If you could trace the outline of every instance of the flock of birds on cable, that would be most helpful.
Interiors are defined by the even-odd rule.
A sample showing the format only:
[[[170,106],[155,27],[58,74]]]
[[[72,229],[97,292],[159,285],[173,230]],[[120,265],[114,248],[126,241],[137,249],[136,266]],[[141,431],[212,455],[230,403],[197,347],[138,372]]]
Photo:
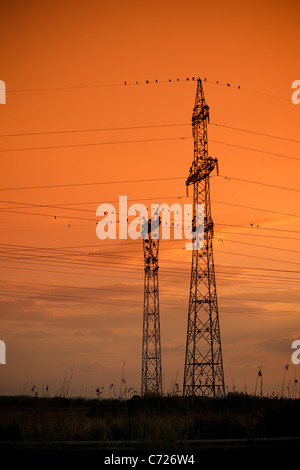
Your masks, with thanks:
[[[159,81],[157,79],[153,82],[148,81],[150,80],[143,81],[145,82],[140,82],[136,81],[136,85],[140,84],[144,84],[144,83],[148,84],[153,83],[159,83]],[[188,77],[184,80],[189,81],[194,81],[198,79],[199,78],[192,77],[191,79]],[[173,82],[179,82],[180,80],[178,77],[175,81],[174,79]],[[226,83],[226,86],[230,87],[231,85],[230,83]],[[220,84],[219,80],[212,83]],[[206,82],[208,81],[205,77],[204,80],[203,78],[204,82]],[[124,85],[126,85],[128,84],[126,80],[124,83]],[[172,79],[169,79],[168,82],[172,82]],[[239,84],[236,88],[240,89],[240,88]]]

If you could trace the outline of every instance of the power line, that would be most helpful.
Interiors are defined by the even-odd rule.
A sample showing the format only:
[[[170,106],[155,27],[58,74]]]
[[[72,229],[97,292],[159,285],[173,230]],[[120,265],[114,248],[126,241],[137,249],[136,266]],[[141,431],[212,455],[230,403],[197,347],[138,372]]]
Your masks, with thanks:
[[[79,289],[90,289],[99,291],[116,292],[120,292],[128,294],[130,293],[135,294],[136,292],[123,289],[116,289],[95,287],[93,288],[80,286],[52,285],[39,283],[19,282],[16,281],[15,284],[29,285],[40,286],[68,288]],[[286,299],[281,300],[269,299],[258,299],[238,297],[230,297],[222,296],[222,299],[225,300],[244,301],[259,302],[278,303],[287,302]],[[90,297],[74,296],[72,293],[72,296],[59,294],[58,295],[49,293],[45,293],[46,296],[67,298],[85,300],[99,300],[100,302],[104,299],[91,299]],[[170,295],[182,298],[187,298],[184,294],[175,293]],[[300,301],[295,301],[291,300],[293,301],[288,301],[288,303],[296,304],[300,304]],[[13,293],[21,292],[26,294],[31,292],[25,291],[15,291],[14,289]],[[40,293],[32,292],[40,298]],[[0,290],[6,294],[8,291],[4,289]],[[124,299],[119,299],[122,301],[128,301]],[[173,304],[169,304],[175,306],[178,304]],[[0,282],[7,282],[1,280]],[[108,298],[103,300],[109,300]],[[110,300],[116,300],[115,298]],[[142,292],[139,293],[142,294]]]
[[[272,287],[268,286],[261,286],[261,281],[274,283],[274,279],[280,280],[281,285],[285,284],[292,285],[287,279],[295,280],[295,278],[290,278],[274,276],[262,276],[255,274],[251,274],[251,277],[249,279],[249,275],[245,274],[246,278],[242,277],[241,281],[245,280],[255,282],[257,277],[259,278],[260,286],[255,285],[257,284],[251,285],[243,286],[238,283],[239,287],[248,287],[256,289],[257,287],[269,289]],[[18,270],[25,270],[41,272],[65,274],[78,274],[73,272],[65,271],[42,270],[34,268],[26,268],[18,267]],[[106,271],[105,274],[100,273],[98,274],[85,273],[82,275],[87,276],[100,277],[102,276],[107,278],[108,277],[116,278],[124,280],[124,277],[113,275],[109,275]],[[172,283],[177,282],[181,284],[189,282],[172,278]],[[227,274],[236,275],[236,273],[223,273],[224,277],[229,275]],[[169,275],[162,274],[163,280],[167,277],[171,277]],[[131,275],[130,279],[141,280],[140,278],[134,278],[133,279]],[[222,278],[221,272],[217,276]],[[9,266],[6,268],[14,269],[13,267]],[[278,290],[278,287],[274,288],[274,289]],[[226,284],[221,284],[222,285],[228,285]],[[235,282],[239,282],[239,280]]]
[[[173,137],[159,138],[143,139],[133,140],[115,141],[111,141],[94,143],[74,144],[62,145],[50,146],[18,148],[14,149],[0,149],[0,153],[13,152],[29,151],[36,150],[45,150],[52,149],[71,148],[79,147],[100,146],[105,145],[124,144],[137,143],[152,142],[161,141],[180,140],[191,139],[190,135],[186,137],[183,136],[179,137]]]
[[[122,255],[117,258],[125,258],[127,253],[131,252],[136,253],[136,250],[116,251],[112,253],[108,253],[104,251],[94,251],[90,252],[82,251],[72,251],[75,247],[70,246],[49,248],[24,245],[13,245],[0,243],[0,246],[6,247],[10,249],[21,251],[40,251],[44,253],[55,253],[80,256],[96,256],[97,258],[100,256],[114,256],[117,254]],[[290,252],[299,254],[299,250],[293,250],[280,247],[276,247],[268,245],[255,244],[236,240],[232,240],[224,238],[221,238],[217,241],[222,241],[243,244],[248,246],[252,246],[277,250],[286,252]],[[96,248],[101,249],[104,247],[112,247],[128,245],[132,246],[135,245],[140,246],[141,242],[139,241],[131,241],[129,242],[115,243],[112,245],[108,243],[103,243],[96,245],[91,245],[79,246],[79,248]],[[179,260],[164,259],[163,261],[181,263],[186,263],[185,261]],[[184,243],[184,240],[164,240],[168,243],[179,242]],[[160,250],[168,250],[172,249],[177,250],[177,247],[172,248],[161,247]],[[140,260],[142,258],[131,257],[126,258],[136,259]],[[12,253],[6,250],[1,253]],[[125,256],[121,256],[125,254]]]
[[[262,230],[281,232],[292,233],[300,233],[299,231],[284,229],[279,229],[268,227],[263,227],[259,226],[259,228],[255,227],[254,229],[257,230],[261,231]],[[253,227],[247,227],[243,225],[232,224],[224,223],[220,223],[216,224],[219,226],[238,227],[248,229],[254,230]]]
[[[108,84],[80,85],[74,86],[54,87],[34,88],[7,90],[7,93],[34,92],[51,91],[77,90],[75,89],[89,89],[102,88],[113,87],[136,86],[147,86],[152,85],[156,86],[159,84],[169,84],[188,83],[192,83],[201,77],[195,76],[194,77],[176,78],[165,80],[156,80],[158,79],[152,81],[146,80],[131,82],[123,81],[122,83]],[[208,80],[207,78],[203,78],[203,82],[205,82],[217,86],[228,88],[245,92],[282,100],[287,101],[290,101],[285,97],[270,94],[263,92],[243,88],[239,85],[232,85],[227,82],[222,83],[221,81],[217,80]]]
[[[1,200],[0,203],[13,204],[17,204],[22,206],[44,208],[52,208],[61,210],[76,211],[94,213],[96,212],[94,210],[86,209],[78,209],[70,207],[64,207],[60,205],[53,205],[43,204],[29,203],[14,201]],[[300,215],[296,214],[287,213],[276,211],[269,209],[264,209],[251,206],[243,205],[222,201],[211,200],[215,203],[250,209],[272,213],[278,214],[291,217],[300,217]],[[0,208],[0,211],[5,212],[25,213],[33,215],[36,213],[27,213],[27,212],[4,208]],[[55,217],[72,218],[72,216],[69,217],[65,216],[59,216],[51,214],[42,214],[45,216],[51,217]],[[118,212],[113,213],[119,216],[123,215],[125,216],[128,214],[122,214]],[[86,220],[93,220],[91,219],[83,219]],[[170,199],[176,199],[171,197]],[[35,215],[41,215],[40,213]],[[19,207],[15,208],[18,209]]]
[[[95,211],[90,209],[76,209],[72,207],[62,207],[61,205],[47,204],[40,204],[24,202],[12,201],[2,200],[0,203],[11,204],[17,204],[20,206],[32,207],[47,208],[63,210],[83,212],[95,213]],[[270,212],[287,216],[294,217],[300,217],[300,215],[295,214],[291,214],[284,212],[273,211],[272,209],[262,209],[257,207],[249,206],[222,201],[213,200],[214,203],[219,204],[223,204],[231,206],[241,207],[245,209],[250,209],[257,210],[265,212]],[[20,213],[18,211],[11,209],[3,208],[3,206],[0,210],[2,212],[13,212]],[[119,216],[123,215],[125,216],[128,214],[122,214],[119,212],[115,212],[114,214]],[[56,217],[52,214],[43,214],[49,217]],[[22,207],[17,207],[14,209],[22,209]],[[27,212],[19,211],[24,214]],[[170,199],[176,199],[174,198],[167,198]],[[29,214],[34,214],[33,212]]]
[[[61,288],[76,289],[76,290],[83,289],[89,290],[97,292],[102,291],[116,292],[131,293],[136,293],[136,284],[134,284],[134,292],[127,289],[105,288],[97,286],[89,287],[91,286],[73,286],[75,285],[41,283],[21,281],[10,281],[6,279],[0,279],[0,282],[9,284],[12,288],[14,284],[23,285],[30,285],[37,286]],[[247,287],[256,289],[257,287],[261,287],[267,289],[271,289],[271,286],[263,286],[249,285],[250,284],[242,286],[240,284],[239,287]],[[247,300],[249,299],[242,299],[234,297],[222,297],[224,299]],[[173,292],[168,295],[174,296],[178,296],[182,297],[182,294],[174,293]],[[120,278],[124,280],[124,277],[116,276],[110,276],[116,278]],[[223,284],[219,282],[217,283],[221,285],[226,286],[229,284]],[[167,296],[169,292],[163,293]],[[135,278],[136,280],[140,280],[140,278]],[[180,280],[181,281],[177,281],[181,283],[184,281]],[[278,290],[278,286],[274,289]],[[164,290],[160,291],[164,292]],[[129,279],[132,280],[132,278]]]
[[[36,247],[24,245],[20,245],[0,244],[10,250],[12,248],[15,252],[7,251],[7,250],[2,252],[3,254],[8,253],[8,254],[16,252],[16,250],[21,251],[40,251],[44,253],[49,251],[60,254],[67,254],[85,256],[89,255],[104,256],[112,256],[114,257],[117,252],[110,253],[102,252],[86,252],[70,251],[70,249],[79,248],[86,248],[97,247],[100,245],[90,245],[70,246],[49,248],[41,247]],[[164,262],[170,262],[178,264],[187,264],[186,261],[170,259],[163,259]],[[123,256],[123,258],[141,260],[141,258],[131,256],[129,257]],[[131,243],[124,242],[124,244],[140,244],[140,242],[129,242]],[[245,269],[262,269],[260,268],[246,267]],[[227,265],[217,265],[220,267],[230,267]],[[106,244],[100,246],[112,246],[107,244]],[[119,243],[118,243],[117,246],[124,245]],[[245,267],[239,267],[241,270]],[[256,245],[262,247],[262,245]],[[124,252],[128,254],[128,251]],[[94,262],[98,263],[98,260]],[[232,272],[231,275],[235,275]]]
[[[114,263],[101,260],[89,260],[88,262],[84,260],[75,261],[74,259],[66,258],[58,258],[52,255],[52,256],[47,255],[45,256],[39,255],[35,255],[30,257],[23,254],[19,256],[15,253],[10,254],[9,252],[5,259],[5,251],[2,255],[2,261],[23,262],[19,260],[26,260],[32,263],[34,259],[39,260],[44,260],[45,258],[49,260],[57,265],[58,262],[64,262],[63,268],[67,262],[68,265],[80,266],[84,269],[89,266],[95,266],[95,267],[103,265],[111,264],[115,266],[123,266],[123,263],[114,262]],[[214,250],[220,253],[222,253],[250,258],[270,261],[288,264],[294,264],[299,265],[300,263],[297,262],[265,257],[258,256],[234,252],[225,251],[221,250]],[[119,254],[118,259],[140,260],[142,259],[130,256],[120,256]],[[115,257],[116,252],[110,254],[99,253],[102,256],[111,257]],[[128,266],[135,268],[140,265],[135,264],[125,265]],[[186,269],[177,268],[176,271],[181,271],[186,272]],[[163,260],[169,262],[175,262],[177,261],[171,260]],[[68,254],[73,254],[69,252]]]
[[[228,176],[218,175],[218,177],[224,178],[230,181],[231,180],[249,183],[253,184],[260,185],[273,188],[291,191],[298,192],[300,192],[300,190],[295,188],[285,187],[277,185],[270,184],[256,181],[239,178]]]
[[[0,149],[0,153],[15,152],[41,150],[69,148],[76,148],[94,146],[110,145],[121,144],[142,143],[147,142],[168,141],[177,140],[189,140],[194,138],[190,136],[180,136],[178,137],[155,138],[147,139],[130,140],[116,141],[112,141],[92,143],[76,144],[61,145],[51,146],[33,147],[29,147],[10,149]],[[263,154],[270,155],[299,161],[300,158],[286,155],[253,148],[216,140],[210,139],[210,142],[220,144],[237,148],[245,150],[249,150],[254,152],[258,152]]]
[[[66,216],[54,214],[36,213],[34,213],[26,211],[21,211],[6,209],[0,209],[1,212],[10,213],[24,214],[29,215],[33,215],[41,217],[59,218],[65,219],[80,220],[91,221],[95,223],[96,221],[96,219],[91,219],[82,217]]]
[[[118,263],[98,262],[97,264],[93,263],[83,265],[82,263],[78,262],[71,262],[67,260],[69,262],[62,264],[58,264],[59,261],[63,262],[65,260],[50,260],[53,264],[48,264],[42,259],[42,263],[37,262],[29,259],[27,262],[16,259],[9,259],[1,258],[1,261],[6,262],[10,261],[14,263],[23,264],[28,265],[28,261],[30,261],[30,266],[37,266],[60,267],[73,267],[77,270],[86,270],[99,272],[99,268],[105,267],[109,266],[114,267],[118,270],[126,264]],[[127,268],[133,268],[135,272],[136,270],[141,267],[135,264],[127,265]],[[132,270],[127,271],[132,273]],[[141,270],[142,273],[142,267]],[[181,271],[184,272],[184,270]],[[27,258],[22,258],[25,259]]]
[[[73,246],[48,248],[23,245],[16,245],[0,243],[0,246],[6,247],[10,249],[22,251],[39,251],[45,253],[55,253],[80,256],[107,256],[105,257],[114,256],[117,254],[122,255],[117,258],[137,259],[142,259],[130,256],[126,256],[126,254],[133,251],[126,250],[124,257],[124,249],[120,252],[116,251],[112,253],[108,253],[104,251],[89,252],[79,251],[71,251],[75,248],[95,248],[112,247],[128,245],[140,245],[140,241],[129,241],[131,242],[114,243],[113,245],[105,243],[100,245],[87,245],[76,247]],[[224,241],[234,243],[243,244],[247,246],[252,246],[294,253],[299,253],[299,250],[294,250],[266,245],[256,244],[240,241],[221,238],[219,241]],[[165,259],[162,261],[181,263],[186,263],[186,261]],[[183,242],[183,240],[164,240],[167,242]],[[161,250],[178,249],[177,247],[173,248],[169,248],[161,247]],[[6,249],[2,254],[11,254]],[[280,262],[285,260],[276,260]],[[243,253],[239,255],[245,256]]]
[[[261,135],[261,136],[273,138],[286,141],[297,143],[300,143],[300,141],[298,140],[288,138],[277,136],[270,134],[259,132],[242,128],[230,126],[222,124],[214,123],[210,122],[209,124],[213,126],[240,131],[257,135]]]
[[[211,139],[210,138],[209,142],[213,142],[215,143],[233,147],[238,148],[244,150],[249,150],[255,152],[261,153],[267,155],[271,155],[284,158],[300,161],[300,158],[272,152],[262,150],[240,145],[228,143],[229,142],[224,142]]]
[[[236,287],[243,288],[248,288],[256,290],[257,288],[271,290],[275,290],[278,292],[280,289],[276,286],[275,288],[269,285],[274,283],[274,281],[270,281],[267,276],[266,279],[253,279],[249,278],[245,279],[243,278],[236,280]],[[8,284],[28,284],[37,286],[56,287],[60,288],[83,289],[88,289],[93,290],[98,292],[99,289],[98,286],[91,287],[83,286],[74,286],[62,284],[29,283],[22,281],[11,281],[7,280],[0,280],[0,282],[5,282]],[[231,284],[227,282],[220,282],[220,279],[226,281],[227,277],[220,276],[220,272],[218,275],[218,285],[225,287],[231,286]],[[124,276],[108,275],[107,273],[103,274],[99,273],[99,277],[110,277],[114,279],[122,279],[123,281],[127,281],[127,278],[124,279]],[[281,288],[284,292],[293,285],[290,281],[284,282],[281,281]],[[187,285],[189,284],[189,280],[180,280],[172,278],[172,283],[179,283],[182,285],[186,284]],[[166,297],[171,296],[178,296],[178,294],[174,294],[169,292],[163,288],[161,291]],[[170,278],[170,275],[162,275],[162,285],[168,279]],[[253,282],[246,285],[240,284],[240,282],[246,281],[244,280],[252,281]],[[131,275],[130,280],[141,281],[141,276],[140,278],[132,277]],[[131,293],[133,292],[126,290],[127,291],[122,290],[122,292]],[[276,280],[278,280],[283,278],[277,277]],[[261,285],[262,282],[266,283],[266,285]],[[106,289],[112,291],[115,289]],[[255,284],[259,282],[260,285]]]
[[[28,265],[28,263],[35,266],[38,265],[53,267],[75,267],[76,269],[85,270],[99,271],[99,268],[115,268],[117,269],[126,267],[127,272],[132,272],[132,270],[141,269],[140,263],[129,263],[113,262],[110,260],[89,260],[69,258],[63,258],[55,256],[50,257],[38,255],[28,256],[17,256],[17,254],[8,254],[6,257],[3,253],[0,260],[3,262],[8,262]],[[161,266],[161,272],[168,272],[180,274],[189,274],[189,269],[177,267],[166,267]],[[139,258],[127,257],[123,257],[119,259],[141,261]],[[284,262],[286,261],[266,258],[270,261]],[[229,254],[237,254],[243,256],[242,254],[234,253]],[[289,271],[292,273],[296,273],[296,271]],[[251,268],[255,270],[259,268]],[[168,264],[168,260],[165,260]]]
[[[23,247],[17,245],[6,245],[8,246],[13,248],[13,250],[28,250],[41,251],[43,252],[48,251],[51,253],[59,253],[72,254],[82,256],[114,256],[121,253],[121,254],[125,253],[136,252],[135,250],[118,251],[114,251],[113,254],[107,253],[102,251],[92,252],[83,252],[85,251],[78,252],[70,251],[71,247],[42,248],[34,247],[29,246]],[[276,247],[268,245],[255,244],[236,240],[231,240],[223,237],[216,240],[221,241],[242,244],[248,246],[253,246],[266,249],[270,249],[299,254],[299,251],[280,247]],[[136,242],[132,242],[114,243],[113,247],[120,246],[128,245],[130,246],[135,245],[140,246],[140,241]],[[97,245],[87,245],[86,248],[91,248],[95,247],[99,248],[108,247],[112,247],[112,245],[110,244],[101,244],[101,246]],[[173,249],[175,250],[179,248],[175,247],[169,248],[161,247],[160,250]],[[183,242],[183,240],[165,240],[168,242]],[[168,260],[163,261],[176,262],[180,262],[185,263],[184,261]],[[0,246],[7,246],[4,244],[0,244]],[[7,251],[1,253],[12,253]],[[139,257],[134,259],[140,259]],[[228,235],[232,234],[229,232]]]
[[[227,231],[225,232],[221,230],[216,230],[215,228],[214,232],[217,233],[225,233],[230,235],[232,234],[233,235],[252,236],[261,237],[274,239],[289,240],[296,240],[300,241],[300,238],[298,237],[291,237],[287,236],[287,237],[272,235],[268,235],[253,233],[233,232],[232,231],[228,232]]]
[[[0,292],[4,293],[6,297],[11,297],[17,295],[21,298],[26,299],[30,298],[35,299],[40,299],[42,298],[46,300],[58,299],[59,301],[68,302],[90,304],[99,304],[103,305],[110,304],[121,306],[137,305],[140,309],[142,302],[123,299],[119,299],[119,300],[107,298],[101,299],[94,299],[82,297],[52,294],[37,294],[32,292],[22,291],[14,291],[13,294],[2,289]],[[270,317],[274,316],[289,317],[294,317],[298,316],[298,311],[284,312],[283,314],[281,310],[275,310],[267,312],[259,311],[255,308],[239,307],[233,307],[223,306],[221,310],[228,314],[235,314],[239,315],[243,314],[258,315],[265,315]],[[174,310],[174,306],[178,310],[184,310],[187,308],[179,304],[161,302],[160,304],[163,305],[164,309],[170,309]]]
[[[212,200],[213,203],[217,203],[220,204],[233,206],[237,207],[251,209],[266,212],[278,214],[291,217],[300,217],[300,215],[296,214],[292,214],[276,211],[267,209],[257,208],[258,207],[249,206],[233,203],[226,202],[220,201]]]
[[[132,292],[127,289],[110,288],[96,287],[80,286],[76,286],[57,284],[36,283],[21,281],[10,281],[9,280],[9,284],[28,285],[36,286],[51,287],[60,288],[77,289],[75,290],[83,289],[92,290],[96,292],[101,291],[116,292],[120,292],[128,294],[131,293],[135,293],[136,291]],[[0,279],[0,282],[5,283],[7,283],[8,281],[4,279]],[[135,287],[136,290],[136,284],[134,287]],[[142,294],[142,291],[139,293]]]
[[[68,204],[49,205],[43,204],[25,203],[13,201],[0,201],[0,203],[15,204],[23,205],[25,207],[31,207],[54,208],[67,210],[88,212],[92,212],[91,210],[79,209],[68,207],[65,208],[60,206],[65,206]],[[252,233],[234,232],[225,232],[234,235],[253,236],[276,239],[289,240],[300,240],[299,237],[280,236],[272,235],[266,235],[259,233]],[[259,226],[254,228],[259,228],[259,231],[263,230],[280,231],[284,231],[294,233],[300,233],[299,231],[285,230],[275,229],[264,227]],[[223,225],[227,226],[238,227],[253,231],[253,227],[250,227],[232,224],[218,224],[217,222],[215,226]],[[98,201],[82,203],[84,202],[74,203],[70,203],[70,205],[99,204]],[[271,210],[265,209],[256,208],[248,206],[239,206],[241,207],[260,210],[268,212],[272,212]],[[175,199],[176,196],[172,197],[156,198],[149,198],[150,200],[161,199]],[[143,200],[144,202],[147,198],[138,199],[128,200],[127,202]],[[0,212],[5,211],[9,212],[10,209],[0,207]],[[215,230],[216,233],[224,233],[224,230]],[[46,214],[45,215],[52,218],[57,216]],[[85,226],[90,226],[90,224],[82,224],[84,225],[79,225],[80,227]],[[40,230],[40,228],[32,228],[31,230]],[[293,214],[279,213],[288,216]],[[231,205],[231,203],[222,202],[222,204],[226,204]],[[13,230],[16,231],[24,231],[24,228],[19,230]],[[29,213],[32,215],[39,215],[35,213]],[[118,202],[118,200],[114,201],[108,201],[111,202]],[[15,209],[19,209],[19,206],[16,206]],[[61,227],[50,227],[53,228],[63,228]],[[175,242],[181,240],[171,240]],[[184,197],[179,197],[180,200]],[[23,213],[23,211],[19,211],[21,212],[16,213]],[[122,245],[127,244],[123,242]],[[131,244],[135,244],[132,241]],[[65,218],[70,218],[66,216]],[[47,228],[43,228],[46,230]]]
[[[21,190],[47,189],[56,188],[70,187],[91,186],[96,185],[119,184],[140,183],[147,182],[162,181],[181,180],[185,180],[185,177],[165,177],[163,178],[151,178],[145,179],[125,180],[103,181],[98,182],[80,183],[59,184],[55,185],[28,186],[24,187],[14,187],[0,188],[0,191]],[[278,186],[246,179],[237,178],[230,176],[226,176],[222,175],[221,177],[229,180],[233,180],[256,184],[275,188],[300,192],[300,190],[293,188]],[[180,197],[186,197],[185,195]]]
[[[272,258],[263,257],[246,254],[231,252],[229,252],[221,250],[213,250],[216,252],[228,254],[233,255],[241,256],[245,257],[258,259],[272,261],[281,262],[289,264],[296,264],[296,265],[300,264],[300,263],[291,261],[280,260]]]
[[[98,128],[72,129],[65,130],[29,132],[16,133],[8,134],[0,134],[0,137],[11,137],[28,136],[65,134],[76,133],[82,133],[114,131],[145,129],[165,128],[172,127],[182,127],[191,126],[191,123],[179,123],[177,124],[164,124],[150,125],[130,126],[120,127]],[[217,127],[239,131],[256,135],[260,135],[266,137],[274,138],[280,140],[297,143],[300,143],[299,140],[283,137],[242,128],[216,123],[209,122],[209,125]]]
[[[11,90],[7,90],[6,93],[11,93],[30,92],[53,91],[70,90],[91,88],[98,88],[115,87],[119,87],[125,85],[123,84],[104,84],[100,85],[98,84],[96,85],[80,85],[76,86],[56,87],[35,88],[19,89]]]
[[[26,268],[18,266],[18,267],[0,265],[2,267],[6,269],[14,269],[28,271],[44,272],[48,273],[63,274],[67,274],[85,276],[97,277],[101,276],[101,273],[94,274],[92,273],[80,273],[76,271],[58,271],[41,269],[33,268]],[[41,263],[38,265],[45,265],[44,263],[42,264]],[[46,266],[51,266],[52,268],[52,265],[48,265]]]
[[[128,130],[147,129],[158,128],[177,127],[190,126],[190,124],[187,123],[183,124],[168,124],[150,125],[134,126],[118,127],[102,128],[78,129],[58,131],[52,131],[30,132],[24,133],[4,134],[0,134],[0,137],[6,137],[25,136],[46,135],[61,134],[78,133],[95,132]]]
[[[6,297],[11,297],[17,295],[21,298],[26,299],[30,298],[34,299],[38,299],[43,298],[47,300],[54,298],[60,299],[60,301],[69,302],[91,304],[99,304],[103,305],[110,304],[122,306],[136,305],[139,309],[142,305],[142,302],[123,299],[118,300],[114,299],[96,299],[84,298],[65,296],[61,296],[53,294],[43,294],[45,295],[30,293],[25,293],[21,291],[12,293],[7,293],[7,291],[2,290],[3,293],[5,293]],[[276,310],[268,312],[263,312],[255,310],[250,308],[240,307],[227,307],[225,306],[221,308],[228,314],[235,314],[242,315],[240,314],[261,315],[271,316],[292,317],[296,317],[298,314],[298,312],[294,312],[284,313],[280,310]],[[184,310],[187,308],[179,304],[161,303],[165,309],[170,309],[174,310],[174,306],[178,310]]]
[[[4,209],[0,208],[0,212],[9,213],[13,213],[31,215],[35,216],[52,218],[57,219],[80,220],[90,221],[96,223],[98,222],[98,219],[94,219],[83,217],[66,215],[50,214],[31,212],[20,210]],[[300,215],[294,214],[290,214],[264,209],[247,206],[240,205],[232,203],[228,203],[219,201],[213,201],[211,202],[227,205],[245,208],[255,210],[271,213],[281,214],[287,217],[300,217]],[[117,213],[115,215],[123,215]],[[115,222],[120,223],[119,220]],[[85,211],[82,208],[81,211]],[[67,210],[72,210],[70,209],[64,209]],[[87,211],[90,212],[92,211]]]
[[[141,183],[146,182],[161,181],[176,180],[180,180],[185,179],[182,177],[168,177],[164,178],[155,178],[141,179],[129,180],[107,181],[98,182],[84,183],[76,183],[66,184],[50,185],[34,186],[18,187],[0,188],[1,191],[12,190],[22,190],[43,189],[58,188],[69,187],[73,187],[90,186],[97,185],[118,184]]]
[[[250,243],[248,242],[244,242],[236,240],[230,240],[222,238],[222,241],[230,242],[234,243],[243,244],[249,246],[253,246],[263,248],[278,250],[286,252],[296,253],[299,254],[299,250],[292,250],[284,248],[277,247],[273,247],[268,245],[263,245]]]
[[[215,227],[231,227],[240,228],[253,231],[259,232],[263,231],[280,232],[290,233],[299,235],[300,231],[294,230],[283,229],[279,229],[268,227],[262,227],[260,224],[259,228],[253,226],[249,226],[237,224],[216,223]],[[53,226],[36,227],[32,227],[32,225],[30,229],[24,229],[26,228],[19,229],[1,230],[1,232],[19,232],[40,230],[68,230],[69,228],[67,222],[65,225]],[[299,240],[299,237],[286,237],[266,235],[259,233],[253,233],[231,232],[225,232],[227,233],[238,234],[248,236],[258,236],[272,238],[277,238],[291,240]],[[18,219],[13,221],[9,220],[1,220],[0,223],[17,222],[27,221],[29,219]],[[72,225],[72,229],[82,227],[90,227],[90,224],[76,224]],[[224,233],[224,230],[214,230],[217,232]]]
[[[23,268],[18,265],[17,267],[11,266],[0,266],[6,269],[25,270],[50,273],[63,274],[67,274],[84,276],[88,276],[97,277],[101,275],[98,271],[97,274],[89,273],[80,273],[76,271],[57,271],[41,269],[33,268]],[[284,273],[295,274],[300,274],[300,271],[292,270],[280,269],[245,266],[219,265],[215,265],[219,268],[228,267],[251,270],[260,271],[267,271]],[[45,263],[32,263],[32,265],[38,264],[42,266],[46,266]],[[297,281],[297,278],[289,278],[293,280]],[[46,265],[48,266],[53,267],[53,265]],[[82,269],[88,269],[87,267]],[[272,277],[269,274],[268,277]],[[278,278],[274,276],[274,279]],[[120,273],[119,269],[117,272]],[[254,276],[252,273],[251,276]],[[246,273],[243,275],[247,275]],[[23,263],[26,264],[28,263]],[[126,271],[129,272],[131,271]]]

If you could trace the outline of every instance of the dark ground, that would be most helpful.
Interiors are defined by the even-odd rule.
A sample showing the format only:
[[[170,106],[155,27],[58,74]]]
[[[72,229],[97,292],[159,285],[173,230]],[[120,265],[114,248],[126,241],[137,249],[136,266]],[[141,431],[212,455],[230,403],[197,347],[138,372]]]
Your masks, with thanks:
[[[266,456],[275,459],[279,456],[291,456],[300,451],[300,400],[255,397],[242,394],[230,394],[222,399],[216,399],[180,397],[143,398],[135,397],[129,400],[94,400],[54,398],[0,397],[0,454],[9,453],[16,457],[23,453],[32,455],[38,452],[47,453],[52,456],[67,451],[68,457],[87,455],[96,454],[101,461],[105,456],[118,455],[146,455],[167,453],[173,455],[193,454],[202,461],[206,458],[221,459],[233,458],[236,462],[240,459],[251,458],[255,461]]]

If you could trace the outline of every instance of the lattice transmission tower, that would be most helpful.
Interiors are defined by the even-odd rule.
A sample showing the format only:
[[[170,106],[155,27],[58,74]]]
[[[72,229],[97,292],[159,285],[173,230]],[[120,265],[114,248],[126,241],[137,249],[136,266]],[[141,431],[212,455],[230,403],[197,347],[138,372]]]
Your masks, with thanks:
[[[201,79],[197,79],[197,86],[195,104],[193,111],[192,120],[194,143],[194,159],[186,183],[187,187],[193,184],[193,230],[196,231],[197,217],[197,204],[204,204],[204,242],[202,247],[196,245],[192,252],[192,262],[190,287],[188,321],[183,392],[184,396],[196,396],[221,397],[225,395],[225,390],[220,331],[218,309],[212,241],[214,236],[213,221],[211,215],[210,186],[210,174],[217,165],[217,159],[208,156],[207,125],[209,121],[209,108],[206,104]]]
[[[156,221],[148,220],[147,229],[148,236],[143,240],[144,260],[144,297],[143,320],[142,364],[141,396],[154,395],[162,395],[162,378],[161,355],[160,321],[159,302],[158,270],[159,238],[152,238],[152,232],[155,226],[157,231],[157,224],[159,231],[160,218],[156,218]]]

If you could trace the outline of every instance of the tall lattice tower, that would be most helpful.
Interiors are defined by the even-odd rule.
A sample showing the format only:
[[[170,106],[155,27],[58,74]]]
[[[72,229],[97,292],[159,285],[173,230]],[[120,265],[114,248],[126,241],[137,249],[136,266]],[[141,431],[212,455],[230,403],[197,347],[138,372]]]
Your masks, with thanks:
[[[143,240],[144,260],[144,298],[143,321],[142,363],[141,396],[152,395],[162,395],[162,378],[161,355],[160,323],[159,302],[158,271],[159,238],[152,238],[153,225],[159,226],[155,230],[159,230],[160,218],[158,218],[151,223],[151,218],[147,224],[147,232],[148,236]]]
[[[195,396],[220,397],[224,396],[225,390],[218,310],[212,242],[213,236],[213,222],[211,216],[210,187],[210,174],[217,165],[217,160],[208,156],[207,127],[209,119],[209,108],[206,104],[201,79],[198,78],[195,103],[192,118],[194,145],[194,159],[186,183],[187,187],[193,184],[193,228],[195,232],[197,220],[197,204],[204,204],[204,242],[201,249],[196,243],[192,253],[192,262],[190,288],[188,321],[183,392],[184,396]]]

